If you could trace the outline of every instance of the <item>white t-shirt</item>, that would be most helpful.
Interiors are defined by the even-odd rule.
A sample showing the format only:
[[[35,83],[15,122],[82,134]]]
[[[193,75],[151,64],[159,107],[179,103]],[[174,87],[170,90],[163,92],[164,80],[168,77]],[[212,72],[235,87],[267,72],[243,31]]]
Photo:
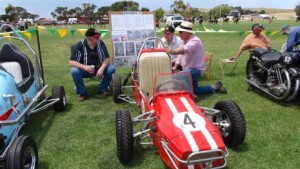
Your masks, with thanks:
[[[173,34],[173,39],[171,43],[172,44],[168,44],[168,43],[165,38],[166,37],[162,37],[161,40],[161,42],[159,42],[158,47],[159,48],[163,48],[169,46],[170,46],[171,49],[175,49],[178,48],[182,40],[178,37],[174,35]],[[176,55],[169,55],[173,58],[171,59],[174,59],[178,56]],[[160,43],[163,42],[164,46]]]

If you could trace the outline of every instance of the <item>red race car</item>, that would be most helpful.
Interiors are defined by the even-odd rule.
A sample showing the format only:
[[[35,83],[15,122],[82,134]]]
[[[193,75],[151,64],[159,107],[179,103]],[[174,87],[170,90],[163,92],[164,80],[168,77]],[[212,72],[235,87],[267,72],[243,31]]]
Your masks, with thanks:
[[[134,71],[129,73],[123,84],[121,84],[121,79],[118,74],[114,74],[111,85],[114,103],[118,103],[125,101],[137,105],[141,113],[136,117],[132,118],[129,110],[117,110],[115,115],[117,150],[118,158],[121,163],[129,163],[133,158],[134,144],[150,144],[157,148],[160,155],[165,164],[172,168],[176,169],[181,168],[185,169],[198,168],[224,168],[227,164],[226,156],[228,158],[229,153],[226,147],[230,147],[234,148],[242,144],[245,138],[246,132],[246,126],[243,114],[238,105],[234,102],[229,100],[217,102],[213,108],[200,107],[194,103],[193,98],[194,98],[191,77],[190,73],[172,73],[171,66],[171,60],[168,54],[163,49],[145,49],[140,52],[133,70]],[[126,86],[127,81],[131,78],[132,82],[132,86]],[[132,88],[132,94],[128,94],[127,88]],[[133,97],[128,96],[133,94]]]

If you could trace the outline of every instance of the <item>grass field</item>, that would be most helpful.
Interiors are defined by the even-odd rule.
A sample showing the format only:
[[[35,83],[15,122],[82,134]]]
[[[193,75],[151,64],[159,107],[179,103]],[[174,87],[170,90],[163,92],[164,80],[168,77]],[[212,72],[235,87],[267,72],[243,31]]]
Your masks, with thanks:
[[[135,169],[150,168],[157,169],[165,167],[154,147],[136,146],[133,162],[125,166],[119,163],[117,157],[115,135],[115,111],[119,109],[129,109],[133,115],[138,115],[138,110],[136,106],[125,103],[115,104],[110,97],[96,95],[97,82],[91,81],[87,83],[88,92],[91,96],[89,100],[83,102],[79,102],[73,90],[73,85],[68,64],[71,46],[83,37],[78,32],[73,35],[69,34],[63,38],[43,30],[40,35],[41,41],[41,47],[45,76],[45,82],[50,86],[46,94],[50,94],[53,85],[64,85],[68,100],[66,111],[61,113],[56,113],[52,110],[47,110],[31,116],[21,134],[31,135],[36,139],[39,149],[40,169],[119,169],[126,168]],[[230,155],[228,159],[228,169],[248,169],[252,168],[267,169],[293,169],[299,167],[300,147],[300,124],[299,99],[291,102],[278,102],[259,92],[247,91],[248,86],[245,80],[245,66],[250,53],[244,52],[239,58],[236,74],[230,75],[227,68],[224,79],[220,74],[219,59],[228,58],[234,55],[238,49],[245,36],[237,33],[197,33],[204,45],[205,51],[213,53],[211,81],[204,79],[200,81],[200,85],[211,84],[218,80],[222,81],[227,88],[229,94],[225,95],[213,94],[200,96],[199,106],[213,107],[217,101],[227,99],[234,100],[241,108],[244,114],[247,126],[247,132],[245,142],[239,148],[234,150],[230,149]],[[204,25],[208,28],[236,31],[248,31],[253,23],[247,22],[241,22],[235,26],[232,22],[228,25]],[[261,20],[267,31],[278,31],[286,22],[295,25],[295,21],[275,21],[273,25]],[[275,49],[280,49],[287,37],[278,34],[268,36],[271,40]],[[130,68],[118,68],[117,72],[124,79]],[[103,40],[112,54],[112,51],[109,33]],[[33,35],[33,39],[29,41],[37,51],[37,45]],[[79,25],[72,29],[87,28]],[[195,29],[204,30],[195,24]],[[162,33],[157,33],[158,37],[162,37]]]

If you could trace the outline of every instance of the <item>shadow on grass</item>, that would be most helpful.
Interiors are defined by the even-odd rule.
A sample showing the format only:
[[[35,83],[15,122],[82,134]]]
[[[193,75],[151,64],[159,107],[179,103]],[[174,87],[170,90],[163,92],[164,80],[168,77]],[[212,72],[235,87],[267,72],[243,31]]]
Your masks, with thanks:
[[[25,125],[26,126],[22,128],[20,133],[26,135],[31,135],[34,139],[36,142],[38,146],[42,145],[43,141],[51,127],[56,117],[56,115],[63,113],[70,112],[72,108],[73,105],[71,103],[67,103],[65,110],[62,112],[55,112],[52,107],[50,107],[47,109],[32,115],[28,120]],[[49,167],[49,163],[46,162],[41,159],[39,159],[39,167],[44,169],[48,169]]]
[[[247,143],[245,142],[239,146],[235,148],[230,148],[231,150],[237,153],[241,153],[246,152],[249,150],[249,147]]]
[[[248,90],[248,92],[253,92],[257,94],[258,95],[263,98],[268,99],[274,103],[275,104],[277,104],[284,107],[296,107],[294,108],[299,109],[300,107],[300,95],[296,96],[293,100],[289,101],[285,101],[277,100],[276,99],[272,97],[260,90],[256,88],[251,88],[253,89]]]
[[[147,157],[153,157],[159,159],[160,157],[160,156],[156,148],[150,145],[147,146],[137,145],[134,147],[133,158],[131,162],[126,164],[121,164],[125,167],[123,168],[134,168],[139,167],[145,165],[147,165],[147,161],[150,159]],[[154,157],[153,155],[154,153]]]

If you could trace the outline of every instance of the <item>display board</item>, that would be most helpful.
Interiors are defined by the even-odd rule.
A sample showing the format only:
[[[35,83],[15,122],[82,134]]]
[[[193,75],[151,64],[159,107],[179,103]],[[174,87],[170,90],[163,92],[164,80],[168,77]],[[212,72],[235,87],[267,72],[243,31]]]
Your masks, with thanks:
[[[111,29],[111,38],[113,49],[113,57],[114,65],[117,66],[128,67],[132,66],[135,62],[138,54],[145,40],[149,37],[156,37],[155,24],[155,17],[153,12],[135,11],[119,11],[117,12],[110,12],[109,17]],[[143,48],[155,48],[156,44],[155,40],[147,41]]]

